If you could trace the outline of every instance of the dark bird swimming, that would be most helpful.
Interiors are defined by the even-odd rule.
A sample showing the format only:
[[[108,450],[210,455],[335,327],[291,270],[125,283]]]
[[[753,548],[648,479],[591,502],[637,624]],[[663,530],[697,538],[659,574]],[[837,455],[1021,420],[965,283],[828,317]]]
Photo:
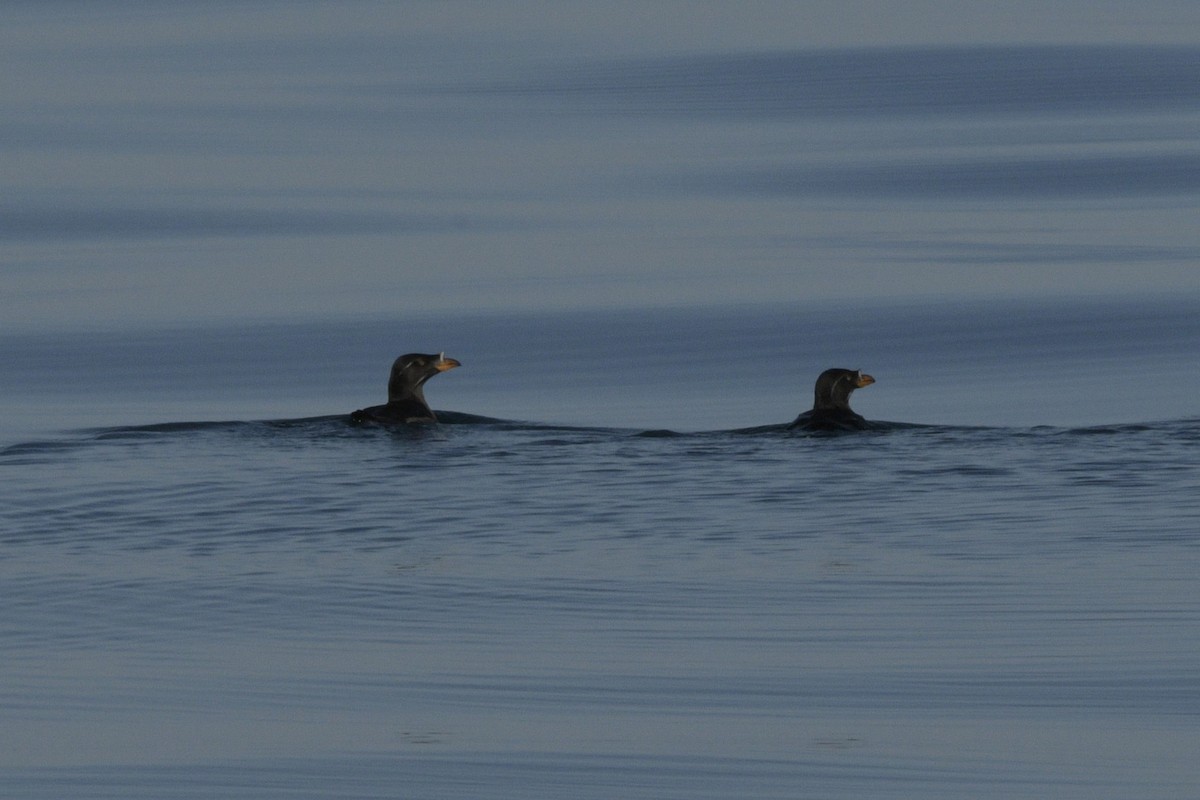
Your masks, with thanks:
[[[794,429],[817,431],[862,430],[870,427],[870,423],[863,417],[852,410],[849,405],[850,394],[856,389],[871,385],[876,381],[873,377],[858,370],[835,368],[820,373],[815,385],[813,409],[800,414],[788,427]]]
[[[357,410],[350,414],[351,420],[358,423],[371,422],[386,424],[404,424],[416,422],[437,422],[437,417],[424,398],[423,385],[430,378],[442,372],[461,366],[460,362],[452,358],[446,358],[444,353],[434,354],[411,353],[398,357],[392,366],[388,384],[388,403]]]

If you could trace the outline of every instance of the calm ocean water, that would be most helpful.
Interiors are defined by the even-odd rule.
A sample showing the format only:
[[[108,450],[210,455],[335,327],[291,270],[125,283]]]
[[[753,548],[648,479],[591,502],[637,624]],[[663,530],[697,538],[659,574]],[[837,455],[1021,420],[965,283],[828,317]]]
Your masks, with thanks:
[[[814,39],[779,5],[799,44],[759,6],[675,29],[673,14],[648,9],[636,32],[581,4],[452,15],[441,4],[47,4],[9,5],[0,34],[6,76],[0,212],[0,795],[6,798],[1131,798],[1191,798],[1200,784],[1200,291],[1198,287],[1200,48],[1179,44],[1196,13],[1166,2],[1139,6],[1139,37],[1108,4],[1080,6],[1096,42],[889,41],[870,49]],[[349,425],[348,411],[383,400],[390,360],[412,351],[443,351],[464,363],[426,387],[445,423],[397,431]],[[878,380],[852,400],[877,429],[835,436],[766,429],[809,407],[814,377],[831,365],[864,369]]]
[[[348,358],[370,379],[360,391],[338,354],[353,352],[351,327],[133,335],[125,354],[114,340],[26,339],[4,353],[28,384],[5,409],[40,408],[42,433],[13,437],[1,451],[5,660],[0,665],[3,778],[12,797],[660,797],[929,796],[1184,797],[1196,784],[1200,526],[1200,418],[1163,416],[1176,389],[1194,399],[1197,379],[1169,367],[1187,361],[1199,314],[1143,318],[1105,306],[1077,315],[1047,354],[978,346],[971,331],[988,330],[998,343],[1065,328],[1058,313],[909,319],[910,326],[946,330],[900,364],[865,359],[880,381],[856,394],[855,406],[872,418],[922,423],[838,436],[731,430],[787,420],[807,403],[814,364],[802,375],[788,315],[602,315],[506,322],[502,345],[486,341],[497,320],[460,324],[462,367],[429,383],[434,407],[512,419],[396,431],[350,426],[342,413],[380,398],[387,359]],[[1083,418],[1111,412],[1114,424],[983,425],[989,413],[1069,418],[1072,405]],[[1106,382],[1121,397],[1136,383],[1140,420],[1094,396]],[[275,404],[324,416],[255,417]],[[53,387],[87,386],[85,398],[62,398]],[[1109,352],[1080,364],[1062,352]],[[137,371],[142,363],[171,364],[161,375]],[[368,325],[358,336],[397,340]],[[847,340],[870,349],[855,323]]]

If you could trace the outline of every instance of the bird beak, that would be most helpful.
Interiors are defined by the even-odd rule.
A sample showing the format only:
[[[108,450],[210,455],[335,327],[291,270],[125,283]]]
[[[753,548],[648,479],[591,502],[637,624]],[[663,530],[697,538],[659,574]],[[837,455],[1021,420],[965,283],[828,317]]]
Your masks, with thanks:
[[[859,372],[856,382],[856,387],[861,388],[875,383],[875,379],[871,375]]]
[[[438,372],[442,372],[461,366],[461,363],[455,359],[445,357],[444,353],[439,354],[439,360],[433,365]]]

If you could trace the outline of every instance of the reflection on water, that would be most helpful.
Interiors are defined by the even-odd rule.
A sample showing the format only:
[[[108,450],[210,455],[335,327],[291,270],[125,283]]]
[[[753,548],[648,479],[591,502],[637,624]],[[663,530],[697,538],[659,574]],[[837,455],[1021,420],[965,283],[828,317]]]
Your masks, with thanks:
[[[811,304],[645,311],[421,316],[362,322],[184,327],[174,329],[16,335],[0,338],[0,363],[8,393],[0,402],[6,441],[72,428],[225,420],[292,419],[343,413],[386,400],[387,371],[397,354],[410,351],[444,351],[463,362],[464,368],[433,379],[425,389],[433,408],[527,422],[678,431],[724,430],[787,422],[811,405],[815,376],[831,365],[867,370],[879,383],[855,393],[852,406],[869,419],[935,425],[1080,426],[1167,420],[1194,416],[1199,377],[1187,368],[1200,332],[1200,312],[1191,300],[1162,300],[1133,302],[947,303],[879,305]],[[1151,376],[1163,376],[1160,389],[1146,391]]]
[[[1197,49],[1191,46],[899,46],[887,48],[615,52],[599,42],[566,54],[559,40],[444,38],[478,21],[455,17],[448,29],[422,22],[434,7],[327,18],[314,9],[299,10],[286,27],[253,3],[240,11],[263,30],[167,7],[121,17],[19,14],[0,48],[10,83],[0,155],[12,176],[0,210],[6,323],[23,329],[238,320],[388,317],[485,310],[690,306],[736,302],[874,302],[882,299],[1176,292],[1195,297],[1197,155],[1194,141],[1200,102]]]
[[[1091,112],[1124,113],[1184,108],[1196,111],[1200,100],[1200,62],[1194,47],[1124,46],[1016,46],[938,47],[934,46],[726,54],[633,59],[577,66],[552,77],[537,76],[522,82],[498,83],[479,90],[569,101],[578,112],[750,117],[799,117],[861,115],[876,117],[926,117],[940,114],[1018,116],[1037,114],[1074,115]]]
[[[668,4],[630,9],[418,4],[139,4],[42,2],[0,8],[1,123],[0,310],[0,636],[0,794],[6,797],[874,797],[1186,797],[1195,789],[1197,497],[1196,198],[1197,48],[1062,45],[961,47],[927,45],[928,34],[979,10],[919,27],[921,44],[871,49],[799,48],[794,5],[674,18]],[[449,424],[398,431],[348,425],[347,412],[383,400],[391,360],[410,350],[445,351],[464,364],[425,389]],[[773,428],[809,406],[817,373],[839,365],[877,377],[853,402],[876,428],[849,436],[800,435]],[[1123,41],[1108,5],[1067,6],[1071,41]],[[1195,13],[1152,0],[1137,5],[1140,36],[1168,19],[1175,39]]]
[[[493,796],[551,796],[565,781],[599,797],[619,775],[636,795],[724,797],[736,783],[747,796],[785,796],[799,784],[892,797],[966,790],[1002,797],[1019,788],[1116,797],[1135,789],[1166,797],[1193,777],[1188,722],[1195,713],[1193,685],[1197,500],[1194,421],[1077,429],[910,427],[840,436],[715,433],[639,436],[636,431],[487,422],[397,431],[350,426],[342,416],[274,423],[175,424],[89,431],[7,448],[0,456],[8,497],[2,516],[9,653],[3,664],[4,760],[20,796],[47,796],[84,783],[126,796],[185,796],[220,783],[232,796],[287,793],[304,777],[318,795],[343,795],[347,779],[366,796],[387,796],[401,776],[434,795],[469,796],[484,777]]]

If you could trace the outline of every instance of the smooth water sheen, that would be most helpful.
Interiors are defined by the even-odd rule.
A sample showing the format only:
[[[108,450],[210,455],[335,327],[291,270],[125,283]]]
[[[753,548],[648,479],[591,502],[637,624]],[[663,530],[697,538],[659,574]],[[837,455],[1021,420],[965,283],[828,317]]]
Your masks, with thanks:
[[[1200,288],[1199,5],[1167,0],[984,4],[821,2],[199,3],[38,0],[0,5],[0,799],[538,798],[1023,798],[1181,800],[1200,788]],[[400,353],[444,351],[464,364],[426,386],[443,424],[394,430],[350,425],[349,411],[383,401],[389,365]],[[787,432],[824,368],[864,369],[878,380],[852,397],[874,429],[842,435]]]
[[[443,425],[396,430],[350,425],[344,414],[266,421],[178,421],[62,430],[14,441],[0,451],[4,661],[0,662],[0,759],[13,797],[852,797],[1184,797],[1195,785],[1200,542],[1200,420],[1188,419],[1067,427],[884,423],[861,434],[813,435],[759,427],[788,420],[808,399],[792,374],[793,401],[769,417],[765,403],[738,399],[728,428],[603,427],[496,421],[445,411]],[[642,395],[686,423],[693,384],[664,369],[605,369],[561,336],[540,357],[561,372],[570,347],[581,357],[566,386],[589,388],[633,418]],[[771,364],[756,351],[733,347],[710,364],[687,342],[749,337],[761,316],[692,316],[681,339],[663,330],[658,348],[705,372],[715,394]],[[951,379],[1022,403],[1025,371],[1044,372],[1043,359],[1005,361],[993,348]],[[466,365],[429,383],[434,406],[487,414],[493,407]],[[216,365],[236,365],[222,409],[229,417],[244,396],[237,337],[211,332]],[[107,362],[74,374],[119,408],[128,389],[104,376],[129,374]],[[478,369],[502,397],[519,393],[526,348],[515,349],[521,369]],[[151,364],[196,345],[192,336],[163,336],[136,349]],[[854,395],[856,408],[888,408],[894,390],[886,378]],[[928,416],[952,411],[930,386],[946,379],[941,371],[920,373]],[[626,314],[577,331],[582,342],[638,320]],[[305,336],[285,327],[256,340],[269,353]],[[931,360],[969,361],[967,349],[936,338]],[[367,394],[342,399],[343,412],[382,393],[382,368]],[[1170,330],[1135,346],[1172,355]],[[336,363],[314,350],[310,368],[337,374]],[[549,323],[537,317],[523,333],[533,339]],[[550,402],[526,387],[528,405]]]

